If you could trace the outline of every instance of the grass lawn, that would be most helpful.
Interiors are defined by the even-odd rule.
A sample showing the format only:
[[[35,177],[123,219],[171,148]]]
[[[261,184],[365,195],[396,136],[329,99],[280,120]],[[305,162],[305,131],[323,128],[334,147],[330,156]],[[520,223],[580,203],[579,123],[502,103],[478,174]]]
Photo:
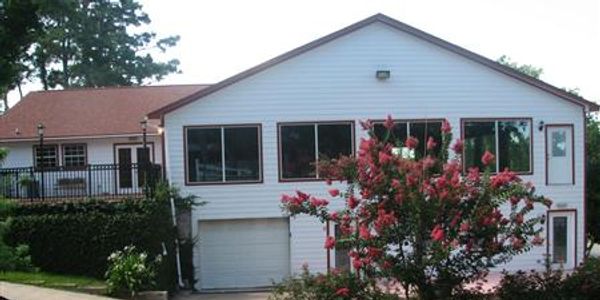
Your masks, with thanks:
[[[71,290],[82,291],[93,293],[102,294],[106,293],[105,282],[98,279],[80,276],[63,275],[41,272],[32,273],[26,272],[0,272],[0,281],[5,281],[15,283],[29,284],[46,287]]]

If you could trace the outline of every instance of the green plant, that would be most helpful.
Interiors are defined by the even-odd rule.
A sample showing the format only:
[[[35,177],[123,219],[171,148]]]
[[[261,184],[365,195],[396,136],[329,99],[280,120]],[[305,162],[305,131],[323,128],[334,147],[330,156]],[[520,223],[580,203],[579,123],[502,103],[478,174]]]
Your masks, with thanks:
[[[138,292],[151,289],[156,286],[157,267],[161,264],[162,258],[159,254],[152,260],[149,259],[148,254],[137,250],[135,246],[125,246],[122,250],[118,250],[112,253],[108,258],[109,266],[105,275],[109,293],[119,295],[127,293],[134,297]]]
[[[385,293],[378,288],[374,281],[369,281],[362,278],[355,273],[335,270],[327,274],[311,274],[305,265],[302,272],[299,276],[289,278],[276,285],[268,299],[271,300],[319,300],[340,299],[389,300],[399,299],[398,296],[391,293]]]
[[[563,281],[563,293],[566,299],[578,299],[585,300],[600,299],[600,258],[594,257],[590,257]]]
[[[59,203],[42,203],[19,205],[14,208],[12,220],[6,232],[6,243],[12,246],[23,244],[29,244],[32,262],[42,270],[47,272],[87,276],[102,278],[107,270],[106,258],[116,249],[121,249],[127,245],[132,245],[152,255],[163,254],[163,247],[166,248],[165,264],[161,265],[160,275],[157,280],[161,289],[173,289],[176,282],[176,275],[174,259],[174,243],[176,233],[172,225],[169,205],[152,200],[128,200],[121,202],[108,202],[91,200],[83,202]]]

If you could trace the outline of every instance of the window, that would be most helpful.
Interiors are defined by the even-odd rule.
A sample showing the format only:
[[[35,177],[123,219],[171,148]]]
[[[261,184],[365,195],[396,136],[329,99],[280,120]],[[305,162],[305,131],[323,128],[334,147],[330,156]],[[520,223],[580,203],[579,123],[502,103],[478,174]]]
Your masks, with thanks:
[[[464,121],[464,159],[466,168],[477,167],[481,170],[485,169],[480,159],[487,150],[496,156],[496,161],[489,166],[492,172],[496,172],[507,168],[515,172],[527,173],[532,172],[531,163],[531,120],[503,120],[470,121]]]
[[[185,129],[186,139],[187,181],[191,183],[248,182],[257,182],[261,180],[260,159],[261,154],[260,125],[245,125],[241,126],[190,127]]]
[[[63,165],[66,167],[84,167],[86,164],[86,144],[63,144]]]
[[[349,248],[345,247],[337,247],[336,245],[335,250],[335,268],[340,270],[347,271],[351,271],[351,267],[349,252],[350,252]],[[334,225],[335,239],[339,241],[342,237],[342,233],[338,225]]]
[[[34,163],[36,167],[40,167],[49,168],[56,167],[59,165],[58,160],[58,149],[57,145],[44,145],[42,149],[40,146],[34,146],[34,159],[35,157]]]
[[[442,121],[396,121],[388,139],[395,145],[402,146],[409,135],[418,139],[419,143],[415,151],[415,156],[417,159],[425,157],[426,152],[426,144],[429,137],[433,137],[437,144],[433,151],[434,156],[439,156],[441,148],[441,127]],[[383,140],[387,131],[387,130],[382,123],[374,123],[374,131],[375,135],[378,139]]]
[[[337,122],[335,123],[312,123],[290,124],[282,124],[279,126],[280,156],[280,173],[281,179],[317,179],[319,178],[316,164],[318,160],[329,159],[334,159],[344,155],[349,155],[353,154],[354,137],[353,136],[353,122]]]
[[[567,263],[567,222],[568,221],[566,216],[558,216],[553,218],[553,244],[552,257],[553,263]]]

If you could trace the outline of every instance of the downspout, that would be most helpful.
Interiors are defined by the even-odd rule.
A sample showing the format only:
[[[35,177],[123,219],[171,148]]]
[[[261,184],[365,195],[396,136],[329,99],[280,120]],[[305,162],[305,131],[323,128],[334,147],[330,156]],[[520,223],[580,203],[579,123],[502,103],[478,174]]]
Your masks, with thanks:
[[[182,278],[182,277],[180,254],[179,240],[177,236],[175,239],[176,252],[175,253],[176,257],[177,271],[178,284],[180,288],[184,288],[184,284]],[[175,208],[174,200],[171,196],[170,201],[172,218],[174,229],[177,231],[176,209]]]

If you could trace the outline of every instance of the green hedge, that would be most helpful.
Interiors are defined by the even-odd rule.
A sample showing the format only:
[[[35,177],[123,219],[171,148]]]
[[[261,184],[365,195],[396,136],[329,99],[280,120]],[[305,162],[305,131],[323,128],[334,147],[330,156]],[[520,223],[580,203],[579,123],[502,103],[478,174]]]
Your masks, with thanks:
[[[58,204],[46,203],[19,205],[14,211],[12,220],[6,236],[7,243],[12,245],[29,244],[33,264],[44,271],[67,274],[91,276],[102,279],[107,267],[107,258],[113,251],[121,249],[127,245],[134,245],[152,255],[163,254],[163,242],[168,254],[163,261],[158,281],[161,288],[171,288],[176,279],[174,256],[174,241],[176,234],[171,222],[169,202],[165,201],[143,200],[130,200],[122,202],[113,202],[93,201]]]

